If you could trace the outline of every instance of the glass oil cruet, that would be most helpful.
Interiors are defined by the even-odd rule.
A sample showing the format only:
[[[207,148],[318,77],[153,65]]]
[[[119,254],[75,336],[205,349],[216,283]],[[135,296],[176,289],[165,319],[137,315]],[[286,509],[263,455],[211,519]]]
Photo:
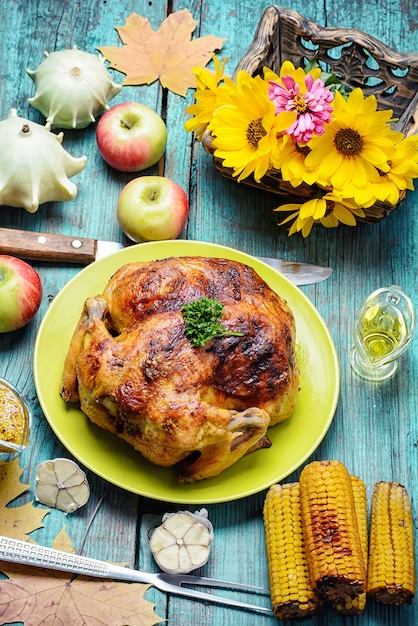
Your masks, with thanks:
[[[411,341],[415,328],[415,312],[411,301],[397,285],[376,290],[365,299],[356,316],[354,327],[354,346],[351,352],[351,365],[355,372],[364,379],[379,381],[385,380],[393,376],[397,369],[399,357],[405,352]]]

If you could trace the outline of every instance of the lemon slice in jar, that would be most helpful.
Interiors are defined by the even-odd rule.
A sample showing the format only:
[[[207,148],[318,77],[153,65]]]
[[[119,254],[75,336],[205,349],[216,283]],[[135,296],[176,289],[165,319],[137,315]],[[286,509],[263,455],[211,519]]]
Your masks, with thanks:
[[[154,530],[150,540],[150,547],[155,560],[161,570],[171,574],[187,573],[202,566],[208,561],[210,553],[210,546],[214,536],[212,524],[208,519],[206,509],[193,513],[186,511],[165,514],[162,519],[162,524]]]

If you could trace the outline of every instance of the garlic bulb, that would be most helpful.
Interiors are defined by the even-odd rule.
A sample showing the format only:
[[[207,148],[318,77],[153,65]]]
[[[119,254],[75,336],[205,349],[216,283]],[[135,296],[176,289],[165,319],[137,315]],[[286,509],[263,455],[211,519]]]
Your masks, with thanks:
[[[57,458],[53,460],[48,460],[38,465],[36,479],[35,498],[40,502],[46,505],[63,511],[67,513],[72,513],[87,502],[90,494],[90,490],[85,473],[81,469],[74,461],[64,458]]]
[[[203,509],[194,513],[183,511],[177,513],[165,514],[162,519],[163,524],[155,529],[150,540],[150,548],[159,568],[168,573],[187,573],[204,565],[208,560],[210,553],[210,545],[214,537],[212,524],[207,518],[207,510]]]
[[[32,213],[36,212],[40,204],[51,201],[61,201],[74,199],[77,195],[77,186],[68,179],[83,170],[87,163],[87,156],[76,158],[72,156],[62,147],[63,134],[56,135],[50,131],[50,125],[43,126],[24,118],[18,117],[16,110],[12,108],[9,113],[8,119],[0,121],[0,145],[4,147],[0,152],[0,204],[15,207],[21,207]]]
[[[122,85],[115,84],[105,66],[104,57],[79,50],[75,46],[71,49],[49,53],[45,52],[46,58],[35,70],[26,69],[28,74],[34,82],[36,89],[35,95],[27,101],[45,116],[46,121],[59,128],[84,128],[95,121],[95,116],[100,112],[108,108],[107,102],[120,92]]]

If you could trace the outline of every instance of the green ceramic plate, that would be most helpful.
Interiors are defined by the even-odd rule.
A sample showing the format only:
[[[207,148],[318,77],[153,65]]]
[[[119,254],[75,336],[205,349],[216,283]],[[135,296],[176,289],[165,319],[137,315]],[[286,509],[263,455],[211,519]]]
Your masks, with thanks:
[[[110,482],[132,492],[165,502],[206,504],[229,501],[256,493],[283,479],[299,467],[317,448],[330,426],[337,406],[340,386],[339,364],[332,338],[324,322],[311,302],[299,288],[265,264],[246,254],[223,246],[201,242],[177,240],[139,244],[128,247],[81,270],[54,298],[40,326],[35,345],[34,371],[37,394],[46,418],[56,435],[72,455],[93,472]],[[64,359],[86,298],[102,292],[108,280],[117,269],[126,263],[189,255],[226,258],[243,262],[253,267],[274,290],[287,300],[295,316],[297,329],[297,352],[301,375],[301,389],[294,412],[287,421],[270,429],[271,448],[260,450],[247,456],[217,477],[188,485],[178,484],[176,469],[158,467],[148,462],[124,441],[92,424],[78,408],[64,403],[59,394],[60,381]]]

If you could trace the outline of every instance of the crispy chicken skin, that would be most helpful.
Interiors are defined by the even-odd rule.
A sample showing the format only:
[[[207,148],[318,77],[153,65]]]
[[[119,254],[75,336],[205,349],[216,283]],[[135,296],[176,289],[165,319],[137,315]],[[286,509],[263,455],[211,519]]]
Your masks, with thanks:
[[[61,395],[66,402],[80,402],[80,408],[92,422],[126,440],[155,465],[170,466],[181,462],[182,471],[179,481],[190,482],[217,475],[252,449],[265,445],[267,427],[288,418],[293,411],[299,387],[299,374],[295,357],[295,324],[293,315],[285,301],[272,291],[253,269],[241,263],[225,259],[196,257],[181,257],[125,265],[118,270],[109,281],[102,295],[90,298],[86,301],[66,358],[62,378]],[[213,339],[201,348],[193,348],[185,335],[182,305],[205,296],[218,300],[224,304],[222,324],[228,329],[240,332],[242,336],[227,336]]]

